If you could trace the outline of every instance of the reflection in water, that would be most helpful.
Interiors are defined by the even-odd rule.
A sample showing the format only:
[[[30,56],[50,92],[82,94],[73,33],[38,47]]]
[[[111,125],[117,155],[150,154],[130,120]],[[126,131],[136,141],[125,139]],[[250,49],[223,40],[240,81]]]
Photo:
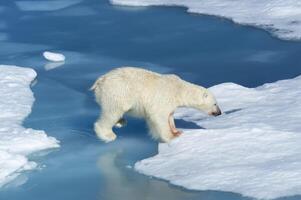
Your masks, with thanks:
[[[28,181],[28,178],[26,173],[22,173],[24,174],[16,174],[19,175],[15,178],[16,177],[12,177],[13,179],[12,181],[7,183],[7,184],[4,185],[5,188],[16,187],[18,187],[24,184]]]
[[[46,64],[45,63],[44,69],[47,71],[57,68],[65,64],[65,62],[63,61],[61,62],[50,62]]]
[[[127,199],[131,200],[138,199],[140,200],[145,199],[174,199],[172,200],[181,199],[193,199],[196,193],[189,193],[176,187],[170,186],[168,183],[154,179],[149,178],[148,180],[137,178],[137,173],[130,168],[122,165],[118,165],[118,161],[123,154],[125,148],[120,148],[112,151],[113,152],[108,152],[100,156],[97,163],[100,172],[104,179],[104,184],[100,190],[100,199],[107,199],[114,200]]]
[[[301,49],[301,43],[285,42],[271,37],[263,31],[243,26],[238,26],[227,21],[212,17],[189,15],[182,9],[154,7],[148,8],[135,8],[111,6],[107,0],[88,0],[61,10],[48,12],[23,12],[17,9],[14,1],[0,1],[7,9],[3,10],[5,21],[0,19],[1,39],[0,57],[2,63],[33,67],[38,73],[38,83],[32,88],[36,99],[31,115],[24,122],[26,127],[44,130],[61,141],[61,148],[47,156],[40,157],[37,162],[47,166],[42,170],[28,173],[29,181],[18,179],[19,186],[0,191],[0,200],[40,199],[47,200],[93,200],[97,199],[106,200],[125,199],[134,200],[153,199],[192,200],[196,199],[227,200],[238,200],[247,199],[237,194],[212,191],[203,191],[193,192],[172,186],[166,182],[144,176],[125,166],[132,165],[137,161],[156,154],[157,146],[146,134],[144,122],[131,120],[128,126],[119,131],[118,140],[111,144],[104,144],[97,141],[91,128],[98,114],[99,110],[92,95],[88,89],[99,75],[121,65],[144,66],[148,69],[162,73],[174,73],[191,82],[205,86],[210,86],[225,82],[235,82],[248,87],[257,86],[267,82],[293,77],[300,74],[301,57],[297,56]],[[63,66],[47,65],[41,54],[46,49],[59,49],[68,58]],[[199,128],[197,125],[177,119],[177,126],[181,128]],[[38,1],[33,1],[29,4],[33,5]],[[236,111],[231,109],[226,114]],[[131,136],[136,141],[130,141]],[[195,116],[197,120],[202,116]],[[5,35],[9,36],[7,41]]]

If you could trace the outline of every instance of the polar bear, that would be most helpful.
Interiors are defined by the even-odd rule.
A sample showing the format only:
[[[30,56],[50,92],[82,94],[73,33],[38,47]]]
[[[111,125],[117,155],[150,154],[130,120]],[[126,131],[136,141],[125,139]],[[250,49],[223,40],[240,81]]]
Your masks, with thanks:
[[[158,139],[164,142],[168,142],[175,137],[179,136],[181,133],[176,129],[173,117],[173,112],[179,107],[192,107],[214,116],[220,115],[221,111],[212,93],[203,87],[187,82],[175,75],[171,74],[160,74],[140,68],[130,67],[117,68],[98,78],[90,89],[94,91],[97,103],[101,106],[101,113],[99,118],[94,124],[94,129],[98,137],[105,142],[109,142],[116,139],[116,135],[112,130],[113,126],[121,127],[125,122],[122,116],[126,113],[133,116],[145,118],[150,129],[150,132],[153,138]]]

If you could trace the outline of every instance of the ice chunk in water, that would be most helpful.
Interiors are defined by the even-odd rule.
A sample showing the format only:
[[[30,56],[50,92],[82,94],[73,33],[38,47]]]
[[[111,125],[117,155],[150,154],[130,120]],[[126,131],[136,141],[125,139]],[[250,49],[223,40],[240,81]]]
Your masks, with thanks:
[[[57,53],[46,51],[43,53],[44,58],[45,58],[50,61],[55,62],[61,62],[65,60],[65,56],[63,54]]]

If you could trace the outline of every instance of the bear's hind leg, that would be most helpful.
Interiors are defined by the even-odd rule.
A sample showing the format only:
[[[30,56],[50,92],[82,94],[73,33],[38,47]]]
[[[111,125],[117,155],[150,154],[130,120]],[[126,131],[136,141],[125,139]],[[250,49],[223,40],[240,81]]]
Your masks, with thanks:
[[[120,128],[126,126],[127,122],[126,119],[122,118],[120,118],[115,125],[115,127]]]

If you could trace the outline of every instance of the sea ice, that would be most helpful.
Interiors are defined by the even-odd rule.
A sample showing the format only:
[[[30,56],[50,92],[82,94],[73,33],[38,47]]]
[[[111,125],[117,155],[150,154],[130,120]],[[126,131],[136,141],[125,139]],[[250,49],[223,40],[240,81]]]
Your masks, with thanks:
[[[159,144],[159,153],[155,156],[136,163],[134,168],[144,174],[167,180],[176,185],[195,190],[216,190],[234,192],[247,196],[263,199],[268,199],[301,194],[301,112],[301,76],[292,79],[279,81],[254,88],[248,88],[232,83],[225,83],[209,88],[215,94],[224,114],[218,117],[209,117],[193,109],[181,108],[175,113],[175,117],[194,122],[205,129],[185,130],[183,135],[168,144]]]
[[[179,0],[110,0],[112,4],[134,6],[146,6],[161,5],[180,6],[187,7],[189,12],[196,13],[214,15],[232,19],[234,22],[242,24],[255,25],[270,31],[274,34],[283,39],[301,39],[301,2],[298,0],[264,0],[266,1],[259,0],[205,0],[201,1],[197,0],[185,0],[187,1]]]
[[[27,129],[22,126],[22,122],[27,115],[31,112],[31,108],[34,101],[34,98],[29,86],[36,76],[36,72],[32,69],[5,65],[0,65],[0,111],[1,109],[0,116],[0,187],[2,186],[17,176],[22,171],[35,168],[37,164],[28,160],[28,155],[34,152],[50,148],[59,147],[58,141],[55,138],[47,136],[44,131],[39,130]]]
[[[61,62],[65,60],[65,56],[63,54],[57,53],[46,51],[43,53],[44,58],[50,61],[55,62]]]
[[[71,6],[77,4],[81,2],[81,0],[56,0],[38,1],[26,0],[24,1],[17,1],[15,2],[18,8],[23,11],[51,11],[60,10]]]

